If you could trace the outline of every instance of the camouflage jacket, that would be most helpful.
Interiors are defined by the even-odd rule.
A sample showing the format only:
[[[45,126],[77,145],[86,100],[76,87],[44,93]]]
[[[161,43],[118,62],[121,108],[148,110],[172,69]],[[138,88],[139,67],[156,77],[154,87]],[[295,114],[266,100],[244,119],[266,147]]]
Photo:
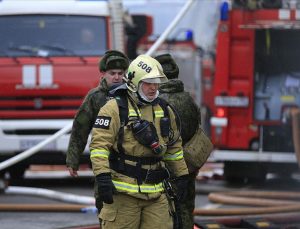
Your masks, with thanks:
[[[99,111],[102,106],[106,104],[109,99],[108,92],[108,87],[105,80],[102,80],[98,87],[91,89],[86,96],[78,110],[75,116],[72,129],[68,147],[66,157],[66,165],[74,169],[78,170],[80,161],[80,157],[82,154],[86,146],[88,138]]]
[[[170,103],[177,111],[181,121],[181,136],[183,141],[183,145],[189,141],[193,136],[201,123],[201,119],[200,110],[189,93],[184,91],[184,86],[183,82],[177,79],[173,79],[165,83],[160,85],[159,91],[160,93],[160,97],[164,99]]]

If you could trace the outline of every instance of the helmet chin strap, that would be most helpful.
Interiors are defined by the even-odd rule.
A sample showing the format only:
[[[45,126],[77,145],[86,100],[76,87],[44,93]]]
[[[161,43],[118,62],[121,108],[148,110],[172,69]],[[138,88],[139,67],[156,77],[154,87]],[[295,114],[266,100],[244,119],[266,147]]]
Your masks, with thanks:
[[[155,100],[158,96],[159,95],[159,91],[157,89],[155,97],[152,99],[147,98],[147,96],[143,93],[142,88],[142,86],[143,82],[142,81],[139,85],[138,89],[138,93],[142,99],[146,101],[147,102],[151,102]]]

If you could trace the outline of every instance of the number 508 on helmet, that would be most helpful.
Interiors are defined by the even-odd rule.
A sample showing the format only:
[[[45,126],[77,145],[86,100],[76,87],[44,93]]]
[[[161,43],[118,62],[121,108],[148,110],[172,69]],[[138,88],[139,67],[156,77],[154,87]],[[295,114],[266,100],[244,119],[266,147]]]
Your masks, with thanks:
[[[146,81],[150,78],[152,83],[164,83],[168,81],[168,80],[163,71],[163,69],[160,63],[155,59],[147,55],[140,55],[135,59],[133,60],[129,66],[125,81],[127,82],[127,85],[128,89],[134,92],[137,92],[139,84],[142,81]]]

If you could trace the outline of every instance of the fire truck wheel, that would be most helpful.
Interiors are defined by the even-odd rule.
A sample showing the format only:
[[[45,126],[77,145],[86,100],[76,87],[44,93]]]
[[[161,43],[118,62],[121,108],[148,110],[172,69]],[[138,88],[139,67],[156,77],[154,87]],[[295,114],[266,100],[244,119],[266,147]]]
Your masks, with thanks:
[[[229,183],[260,183],[265,181],[266,177],[266,173],[267,173],[263,165],[261,164],[245,162],[225,162],[224,165],[224,176],[225,180]]]

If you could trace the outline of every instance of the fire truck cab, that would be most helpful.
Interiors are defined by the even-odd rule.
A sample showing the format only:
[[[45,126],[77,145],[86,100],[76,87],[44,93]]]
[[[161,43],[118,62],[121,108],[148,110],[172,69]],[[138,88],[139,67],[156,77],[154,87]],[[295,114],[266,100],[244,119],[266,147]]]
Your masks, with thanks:
[[[103,1],[5,1],[0,2],[0,82],[1,86],[0,95],[0,162],[33,146],[71,122],[77,109],[88,90],[96,86],[99,82],[99,74],[97,66],[100,57],[110,46],[109,37],[110,39],[109,13],[107,2]],[[64,163],[64,155],[67,147],[69,135],[65,135],[45,147],[41,152],[18,164],[10,169],[11,176],[20,176],[28,165],[33,163],[44,164],[53,164]]]
[[[57,0],[45,1],[25,1],[3,0],[0,4],[0,99],[0,161],[7,159],[35,145],[56,132],[71,122],[84,97],[88,91],[99,84],[98,60],[108,50],[117,46],[111,41],[116,37],[112,35],[118,32],[113,26],[111,13],[108,1],[81,1],[71,0],[61,1]],[[12,167],[8,168],[11,176],[16,177],[21,176],[29,164],[64,164],[69,135],[64,135],[55,141],[48,144],[38,153]],[[88,152],[86,148],[86,153],[82,159],[83,163],[88,161]],[[121,39],[122,33],[117,38]]]
[[[216,149],[212,154],[211,159],[224,162],[224,174],[226,179],[230,181],[259,180],[264,180],[267,173],[272,172],[279,174],[290,174],[298,169],[297,159],[294,148],[293,135],[293,128],[300,128],[291,125],[291,110],[300,106],[300,67],[299,63],[300,55],[299,49],[300,43],[300,9],[296,8],[296,4],[282,4],[289,1],[262,1],[253,1],[257,5],[246,4],[252,1],[224,1],[220,8],[220,18],[217,35],[216,48],[215,73],[210,80],[212,86],[208,88],[203,88],[203,93],[210,93],[214,98],[210,100],[203,101],[204,105],[210,110],[211,137]]]

